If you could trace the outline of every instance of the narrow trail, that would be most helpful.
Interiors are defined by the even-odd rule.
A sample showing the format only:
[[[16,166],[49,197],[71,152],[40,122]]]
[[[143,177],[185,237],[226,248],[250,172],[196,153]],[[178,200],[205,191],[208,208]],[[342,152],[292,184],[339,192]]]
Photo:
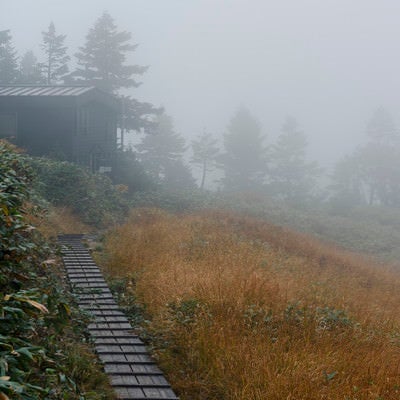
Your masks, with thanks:
[[[118,307],[99,269],[82,243],[82,235],[60,235],[59,242],[62,246],[63,263],[73,292],[77,297],[79,307],[93,315],[94,319],[87,328],[94,342],[96,352],[104,365],[104,369],[119,399],[124,400],[178,400],[162,372],[151,358],[140,338],[133,333],[133,329],[125,315]]]

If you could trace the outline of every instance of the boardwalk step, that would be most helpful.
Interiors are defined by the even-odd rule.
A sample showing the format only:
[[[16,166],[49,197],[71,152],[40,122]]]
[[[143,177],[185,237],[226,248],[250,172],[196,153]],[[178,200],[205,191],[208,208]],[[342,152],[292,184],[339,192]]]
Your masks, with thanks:
[[[149,354],[143,342],[135,333],[124,313],[120,310],[111,293],[98,267],[92,259],[89,252],[82,244],[83,235],[61,235],[58,240],[62,246],[63,258],[66,274],[77,300],[78,306],[93,316],[93,320],[87,327],[93,340],[96,352],[101,361],[119,400],[179,400],[173,391],[163,374]]]

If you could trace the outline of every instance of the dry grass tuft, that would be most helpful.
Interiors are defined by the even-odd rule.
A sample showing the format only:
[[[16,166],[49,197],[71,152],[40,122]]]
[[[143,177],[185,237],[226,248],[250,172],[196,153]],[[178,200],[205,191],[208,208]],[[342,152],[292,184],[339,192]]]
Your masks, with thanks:
[[[91,232],[93,228],[85,224],[67,207],[53,207],[52,205],[49,209],[45,217],[41,217],[30,214],[29,217],[30,221],[37,227],[44,236],[48,238],[55,237],[59,234],[69,233],[73,234],[74,233],[78,234]]]
[[[226,212],[206,212],[190,215],[173,215],[157,210],[140,209],[133,212],[128,222],[109,234],[106,245],[109,272],[116,277],[134,276],[135,281],[134,296],[145,305],[151,321],[149,331],[154,336],[160,362],[182,399],[263,399],[400,399],[400,338],[398,306],[400,302],[400,277],[398,273],[361,257],[320,242],[306,235],[295,233],[258,220]]]

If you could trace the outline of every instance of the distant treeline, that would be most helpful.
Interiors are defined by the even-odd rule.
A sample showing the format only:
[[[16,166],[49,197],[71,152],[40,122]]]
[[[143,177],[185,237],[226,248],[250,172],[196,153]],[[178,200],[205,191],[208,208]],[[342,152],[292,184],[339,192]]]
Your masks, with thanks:
[[[331,173],[322,170],[318,164],[307,159],[307,138],[293,117],[288,117],[283,123],[280,134],[274,143],[268,143],[257,120],[247,108],[241,107],[233,115],[227,126],[226,131],[217,136],[205,131],[201,133],[188,145],[185,139],[191,132],[176,133],[172,120],[161,108],[142,102],[127,94],[127,89],[133,89],[139,85],[137,78],[147,71],[148,66],[130,65],[126,62],[128,53],[135,51],[137,45],[131,43],[131,33],[118,30],[111,16],[105,11],[88,31],[84,42],[75,54],[73,63],[65,43],[66,35],[58,33],[52,22],[43,33],[40,45],[44,56],[40,61],[31,50],[20,56],[13,46],[10,30],[0,31],[0,84],[78,84],[93,85],[118,97],[121,105],[119,123],[119,146],[120,152],[117,181],[127,185],[129,191],[133,192],[161,187],[171,190],[182,189],[210,189],[228,192],[246,192],[263,194],[294,204],[331,204],[333,210],[340,212],[359,205],[382,205],[388,207],[400,207],[400,136],[391,116],[385,109],[378,109],[367,124],[365,139],[354,152],[339,160]],[[127,131],[141,133],[142,141],[130,148],[124,144]],[[194,179],[190,163],[198,179]]]

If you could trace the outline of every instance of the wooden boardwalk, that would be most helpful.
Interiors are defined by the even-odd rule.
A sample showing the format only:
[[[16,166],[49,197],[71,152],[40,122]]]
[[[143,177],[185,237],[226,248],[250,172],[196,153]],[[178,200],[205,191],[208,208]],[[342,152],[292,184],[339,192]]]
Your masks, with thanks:
[[[125,316],[116,303],[98,267],[94,262],[88,251],[82,244],[82,235],[59,235],[59,241],[62,246],[63,262],[73,292],[77,297],[79,307],[93,315],[93,322],[89,324],[88,329],[94,342],[96,351],[104,366],[105,373],[109,375],[111,384],[120,400],[145,400],[149,399],[158,400],[174,400],[178,399],[161,371],[152,359],[147,351],[143,342],[133,332],[132,327]]]

